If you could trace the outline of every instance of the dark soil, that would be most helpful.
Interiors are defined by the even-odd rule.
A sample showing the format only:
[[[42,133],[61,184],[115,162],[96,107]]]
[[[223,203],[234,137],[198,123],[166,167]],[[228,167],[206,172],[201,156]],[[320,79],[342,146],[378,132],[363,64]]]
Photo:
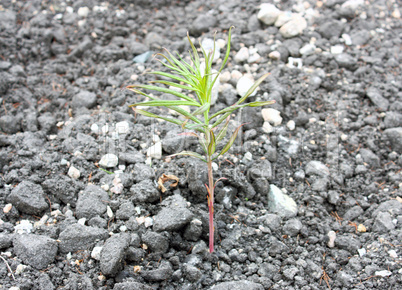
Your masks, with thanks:
[[[6,289],[386,289],[402,289],[401,247],[402,235],[402,132],[401,21],[398,0],[371,0],[273,1],[279,10],[293,12],[281,15],[299,23],[293,27],[294,37],[284,34],[284,26],[268,24],[261,17],[260,1],[93,1],[14,1],[4,0],[0,6],[0,253],[0,287]],[[208,211],[205,186],[207,179],[206,166],[190,158],[167,157],[184,149],[202,152],[195,140],[182,135],[178,126],[134,114],[128,106],[145,98],[126,89],[127,85],[155,80],[155,76],[145,73],[164,68],[151,55],[166,48],[188,58],[187,30],[196,43],[215,35],[219,43],[225,43],[230,25],[234,26],[230,57],[219,87],[219,98],[212,110],[216,111],[234,103],[239,97],[236,88],[239,76],[248,73],[256,79],[267,72],[271,73],[252,100],[277,100],[273,111],[250,108],[237,112],[229,123],[232,131],[238,124],[246,123],[233,148],[215,164],[215,178],[226,177],[216,188],[215,221],[215,253],[208,253]],[[177,176],[180,182],[169,180],[164,183],[167,191],[162,193],[157,183],[162,174]],[[271,120],[266,114],[278,111],[282,117]],[[249,57],[242,58],[237,53],[248,49]],[[164,114],[168,111],[152,108],[152,112]]]

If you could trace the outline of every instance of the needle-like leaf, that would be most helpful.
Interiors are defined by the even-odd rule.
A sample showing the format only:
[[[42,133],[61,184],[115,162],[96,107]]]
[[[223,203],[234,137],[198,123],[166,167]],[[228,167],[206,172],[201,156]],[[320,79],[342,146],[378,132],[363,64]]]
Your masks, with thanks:
[[[264,79],[270,75],[270,73],[266,73],[255,82],[246,93],[240,100],[236,102],[236,104],[240,104],[246,100],[255,90],[262,82]]]
[[[182,152],[170,155],[170,157],[179,156],[190,156],[195,157],[205,162],[207,162],[203,157],[203,156],[195,152],[189,151],[182,151]]]
[[[219,155],[214,158],[214,159],[221,155],[222,155],[228,151],[230,149],[234,142],[237,136],[240,129],[245,123],[237,127],[237,128],[234,132],[230,138],[228,142],[219,154]]]

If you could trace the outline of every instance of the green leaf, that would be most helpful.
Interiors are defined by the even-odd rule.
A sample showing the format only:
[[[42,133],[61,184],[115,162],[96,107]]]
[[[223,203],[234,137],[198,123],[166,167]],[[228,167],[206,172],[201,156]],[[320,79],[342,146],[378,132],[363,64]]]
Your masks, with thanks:
[[[262,82],[262,81],[270,75],[270,73],[267,73],[265,74],[257,80],[247,92],[240,100],[236,102],[236,104],[240,104],[246,100],[255,90]]]
[[[211,156],[215,153],[216,147],[215,135],[214,134],[212,130],[208,132],[210,132],[209,144],[208,147],[208,155]]]
[[[164,93],[167,93],[178,97],[185,100],[192,102],[195,102],[195,100],[190,97],[186,95],[171,89],[161,87],[150,85],[132,85],[129,87],[134,88],[138,88],[157,91]]]
[[[223,141],[223,139],[226,135],[229,122],[230,118],[229,116],[227,119],[226,117],[226,121],[224,125],[218,134],[216,139],[216,143],[219,144],[222,139]]]
[[[218,116],[222,114],[229,113],[229,114],[238,109],[247,106],[245,105],[233,105],[229,107],[228,107],[217,112],[210,117],[209,117],[208,121],[209,121]]]
[[[144,110],[136,108],[133,108],[133,109],[135,112],[148,117],[156,118],[164,120],[181,126],[181,124],[184,122],[176,119],[170,118],[169,118],[154,114]]]
[[[165,106],[163,107],[174,106],[184,105],[195,106],[200,107],[201,105],[199,103],[186,101],[176,100],[155,100],[151,101],[147,101],[133,104],[129,105],[129,107],[144,106]]]
[[[222,155],[228,151],[230,149],[234,142],[237,136],[240,129],[244,124],[241,124],[241,125],[236,128],[238,129],[236,129],[226,145],[225,146],[216,158],[221,155]]]
[[[169,78],[173,79],[177,81],[185,83],[191,86],[193,85],[193,83],[184,78],[182,78],[178,76],[172,74],[159,71],[154,71],[156,72],[149,72],[149,74],[154,74]]]
[[[267,105],[271,105],[275,103],[277,101],[273,100],[270,100],[272,101],[262,101],[247,103],[246,105],[250,107],[258,107]]]
[[[162,80],[156,80],[154,81],[150,81],[150,83],[157,83],[164,84],[166,85],[175,87],[186,90],[202,92],[199,89],[193,86],[189,86],[183,85],[173,82],[166,81]]]
[[[205,162],[207,162],[203,156],[195,152],[189,151],[182,151],[182,152],[170,155],[169,157],[180,156],[190,156],[195,157]]]
[[[213,123],[214,124],[210,126],[213,128],[215,128],[216,127],[223,122],[226,118],[230,116],[231,112],[227,112],[229,113],[226,113],[218,118],[218,120]]]

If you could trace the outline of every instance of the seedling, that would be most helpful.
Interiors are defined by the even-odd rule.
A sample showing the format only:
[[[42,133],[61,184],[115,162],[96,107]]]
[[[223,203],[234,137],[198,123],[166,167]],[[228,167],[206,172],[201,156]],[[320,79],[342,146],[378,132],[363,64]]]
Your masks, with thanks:
[[[151,81],[149,85],[133,85],[126,87],[130,90],[149,99],[150,100],[130,105],[136,113],[149,117],[161,119],[181,126],[183,130],[191,130],[184,133],[185,135],[197,137],[204,154],[202,155],[195,152],[184,151],[171,156],[186,155],[200,159],[207,164],[208,172],[208,185],[206,184],[209,213],[209,252],[214,252],[214,228],[213,224],[214,202],[214,191],[217,180],[214,184],[212,162],[231,148],[243,124],[237,127],[221,151],[216,153],[217,145],[223,140],[227,133],[231,113],[243,107],[257,107],[272,104],[276,101],[268,101],[243,103],[270,73],[265,74],[257,80],[249,90],[235,104],[210,115],[212,89],[229,58],[232,26],[228,34],[228,41],[225,56],[218,71],[213,73],[212,66],[215,50],[215,38],[214,42],[214,50],[206,52],[201,46],[202,59],[187,33],[187,37],[191,47],[190,55],[191,63],[184,61],[177,52],[177,58],[166,49],[166,54],[157,53],[161,58],[160,63],[171,71],[170,73],[155,71],[150,73],[162,77],[171,79],[174,81],[158,80]],[[176,112],[185,119],[161,116],[139,108],[141,106],[152,106],[165,107]],[[174,95],[178,100],[165,100],[144,92],[143,90],[149,90]],[[191,108],[190,113],[182,108],[183,105]],[[153,84],[160,84],[165,86],[158,86]],[[173,88],[181,89],[179,91]]]

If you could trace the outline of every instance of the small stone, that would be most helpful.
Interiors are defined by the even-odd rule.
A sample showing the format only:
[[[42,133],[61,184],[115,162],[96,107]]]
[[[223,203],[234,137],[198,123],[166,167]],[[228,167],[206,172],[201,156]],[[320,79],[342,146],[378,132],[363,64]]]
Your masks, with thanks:
[[[80,7],[77,12],[77,14],[81,17],[85,17],[83,18],[87,17],[90,11],[91,10],[87,7]]]
[[[153,158],[157,159],[161,159],[162,157],[162,144],[161,142],[157,142],[147,150],[147,156]]]
[[[249,49],[246,47],[242,47],[236,54],[234,58],[236,62],[241,63],[247,61],[250,55],[249,54]]]
[[[395,259],[399,257],[398,256],[395,250],[389,250],[388,253],[390,256],[391,257]]]
[[[29,233],[33,230],[33,226],[29,220],[21,220],[19,224],[17,224],[14,228],[16,233],[21,234],[25,233]]]
[[[298,58],[289,57],[288,60],[287,66],[291,68],[296,68],[301,69],[303,65],[302,63],[302,59]]]
[[[303,30],[307,28],[307,22],[301,15],[297,14],[293,14],[291,20],[286,23],[281,27],[279,31],[284,38],[290,38],[302,34]]]
[[[267,25],[271,25],[274,24],[278,17],[282,12],[272,4],[270,4],[264,3],[260,5],[260,10],[257,15],[257,18],[262,22]]]
[[[308,56],[314,54],[316,49],[316,46],[312,44],[306,44],[306,45],[302,47],[299,51],[302,56]]]
[[[136,63],[142,64],[147,62],[153,54],[153,51],[149,51],[145,52],[136,56],[133,58],[133,62]],[[139,66],[138,68],[140,68]],[[141,69],[140,71],[142,71]]]
[[[254,85],[254,79],[252,75],[250,74],[246,74],[240,78],[237,83],[236,88],[238,95],[240,95],[242,97],[246,94],[249,89]],[[255,96],[257,92],[258,88],[257,88],[249,95],[251,96]]]
[[[26,180],[24,180],[15,187],[7,197],[5,201],[14,205],[19,211],[27,214],[31,214],[38,215],[49,207],[44,197],[44,192],[41,186]]]
[[[76,168],[74,166],[70,166],[70,167],[67,174],[73,179],[77,179],[80,178],[80,171]]]
[[[270,108],[265,108],[261,110],[261,113],[263,117],[264,121],[266,121],[273,125],[274,126],[279,126],[282,122],[282,116],[281,118],[280,113],[278,110]]]
[[[327,246],[331,248],[335,247],[335,242],[334,244],[336,237],[336,232],[332,231],[330,231],[330,233],[329,231],[327,235],[329,239],[329,240],[327,244],[329,245]]]
[[[392,14],[392,18],[393,17],[397,19],[400,19],[401,15],[400,11],[398,10],[400,9],[396,9],[392,12],[391,16]]]
[[[343,39],[345,44],[349,46],[352,45],[352,41],[351,37],[347,34],[342,34],[342,39]]]
[[[82,91],[73,97],[72,104],[72,106],[75,108],[79,108],[84,107],[90,109],[96,105],[97,101],[97,97],[95,93],[87,91]]]
[[[97,246],[95,247],[94,247],[91,253],[91,257],[96,260],[100,260],[100,254],[103,247]]]
[[[112,210],[109,205],[108,207],[107,205],[106,210],[106,212],[109,218],[113,218],[114,215]]]
[[[215,45],[214,40],[209,38],[204,38],[201,43],[201,47],[208,53],[213,51],[215,47],[214,57],[212,61],[215,62],[219,59],[221,54],[220,51],[220,47],[217,45]]]
[[[328,167],[323,164],[322,162],[313,160],[306,164],[305,171],[307,175],[314,175],[324,177],[328,177],[330,173]]]
[[[387,212],[379,212],[374,222],[373,229],[374,232],[384,233],[392,230],[395,229],[395,226],[393,222],[392,223],[392,218],[390,214]]]
[[[365,248],[360,248],[362,249],[358,249],[359,256],[362,257],[366,255],[366,251]]]
[[[277,27],[281,27],[282,26],[286,23],[291,20],[293,15],[292,12],[288,11],[283,11],[285,12],[281,12],[277,18],[274,25]]]
[[[286,125],[289,130],[293,131],[295,128],[295,122],[293,120],[289,120],[291,121],[288,121]]]
[[[298,211],[297,205],[294,200],[287,195],[282,192],[279,188],[274,185],[270,185],[270,190],[268,194],[268,209],[270,212],[275,213],[281,216],[282,217],[286,217],[290,218],[296,216]]]
[[[281,55],[279,51],[273,51],[269,53],[268,57],[271,59],[275,60],[279,60],[281,57]]]
[[[343,53],[344,49],[345,48],[341,45],[334,45],[336,46],[331,46],[330,50],[331,54],[339,54]]]
[[[16,269],[15,272],[16,275],[19,275],[24,272],[27,267],[26,265],[20,264],[19,264]]]
[[[109,153],[104,155],[99,162],[99,165],[103,167],[110,168],[116,167],[118,164],[118,157],[114,154]]]
[[[357,229],[359,233],[360,232],[362,233],[366,232],[366,228],[363,224],[359,224]]]
[[[270,124],[270,123],[266,121],[263,123],[263,127],[262,128],[264,132],[268,134],[273,132],[274,130],[274,129]]]
[[[5,213],[9,213],[12,208],[12,204],[10,203],[8,204],[6,204],[3,209],[4,214]]]
[[[383,270],[381,271],[377,271],[375,272],[375,276],[387,277],[393,274],[391,273],[393,272],[391,272],[387,270]]]
[[[303,225],[302,224],[298,219],[294,218],[289,220],[285,223],[285,224],[283,228],[284,233],[290,236],[295,236],[299,233],[302,228]]]
[[[119,134],[128,134],[130,131],[129,123],[127,121],[124,121],[116,123],[116,132]]]

